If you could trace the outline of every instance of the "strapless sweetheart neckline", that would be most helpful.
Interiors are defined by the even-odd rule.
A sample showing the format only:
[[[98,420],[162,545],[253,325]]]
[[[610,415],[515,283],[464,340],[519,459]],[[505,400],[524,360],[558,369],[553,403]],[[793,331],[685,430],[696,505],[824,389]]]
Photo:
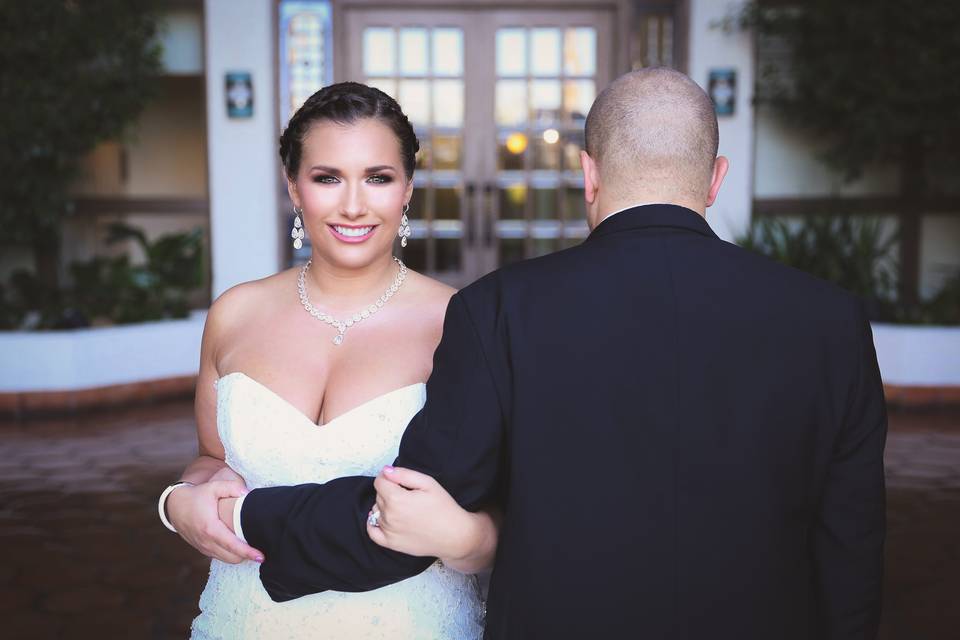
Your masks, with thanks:
[[[236,371],[227,374],[217,379],[216,384],[233,376],[245,379],[261,389],[298,415],[307,423],[315,428],[327,428],[331,425],[360,410],[368,407],[373,403],[385,400],[393,395],[418,386],[425,385],[424,382],[413,383],[384,393],[365,401],[330,420],[324,423],[318,424],[288,400],[263,383],[240,371]]]

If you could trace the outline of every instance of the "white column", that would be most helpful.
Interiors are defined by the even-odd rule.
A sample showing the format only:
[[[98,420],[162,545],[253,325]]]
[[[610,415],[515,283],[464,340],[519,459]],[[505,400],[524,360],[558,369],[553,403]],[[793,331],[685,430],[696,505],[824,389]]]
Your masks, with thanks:
[[[214,297],[238,283],[260,278],[277,272],[280,266],[277,200],[277,178],[279,167],[274,92],[275,83],[274,50],[276,40],[273,32],[275,3],[262,0],[205,0],[205,28],[209,186],[212,257],[212,288]],[[252,78],[254,99],[253,117],[233,120],[227,116],[225,78],[226,72],[249,72]]]
[[[743,233],[749,224],[753,193],[754,113],[752,102],[754,83],[754,55],[752,35],[746,31],[737,30],[728,32],[714,24],[738,9],[743,3],[726,0],[689,0],[689,75],[706,90],[711,68],[731,68],[737,71],[736,102],[734,116],[719,116],[720,153],[730,160],[730,169],[715,204],[707,210],[707,220],[715,232],[725,240],[732,240]]]

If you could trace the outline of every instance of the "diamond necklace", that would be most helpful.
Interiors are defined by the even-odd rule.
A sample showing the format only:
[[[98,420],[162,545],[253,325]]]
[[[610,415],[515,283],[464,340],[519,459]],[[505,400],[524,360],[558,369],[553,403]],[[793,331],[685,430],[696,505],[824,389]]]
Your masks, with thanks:
[[[345,320],[339,320],[328,314],[322,312],[312,305],[307,294],[305,284],[305,276],[312,263],[312,258],[301,268],[298,278],[298,289],[300,301],[305,310],[312,316],[336,328],[338,332],[333,339],[333,343],[338,346],[343,342],[345,333],[347,329],[378,312],[391,297],[397,292],[407,276],[407,268],[399,258],[393,257],[399,267],[399,271],[394,281],[384,294],[372,304]]]

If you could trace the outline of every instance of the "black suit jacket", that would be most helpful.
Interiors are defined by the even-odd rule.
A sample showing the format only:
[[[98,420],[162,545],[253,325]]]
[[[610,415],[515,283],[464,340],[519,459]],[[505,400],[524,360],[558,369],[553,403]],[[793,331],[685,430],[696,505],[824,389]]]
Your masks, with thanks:
[[[602,222],[581,246],[494,272],[451,298],[423,409],[407,427],[396,464],[430,473],[468,510],[499,501],[505,515],[488,603],[487,638],[807,639],[874,638],[878,626],[885,519],[883,452],[886,429],[884,398],[869,325],[858,300],[835,287],[721,241],[697,213],[672,205],[647,205],[624,211]],[[266,554],[260,577],[271,597],[280,601],[323,590],[364,591],[414,575],[433,562],[384,550],[367,539],[364,522],[375,496],[371,478],[351,477],[316,485],[255,490],[247,496],[241,517],[247,539]]]

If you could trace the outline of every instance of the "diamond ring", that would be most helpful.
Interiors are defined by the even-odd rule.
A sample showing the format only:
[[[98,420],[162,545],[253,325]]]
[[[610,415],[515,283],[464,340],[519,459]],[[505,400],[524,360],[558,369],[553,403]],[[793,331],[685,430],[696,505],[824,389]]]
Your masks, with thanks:
[[[367,525],[373,527],[379,527],[379,521],[381,513],[378,508],[374,507],[370,513],[367,520]]]

